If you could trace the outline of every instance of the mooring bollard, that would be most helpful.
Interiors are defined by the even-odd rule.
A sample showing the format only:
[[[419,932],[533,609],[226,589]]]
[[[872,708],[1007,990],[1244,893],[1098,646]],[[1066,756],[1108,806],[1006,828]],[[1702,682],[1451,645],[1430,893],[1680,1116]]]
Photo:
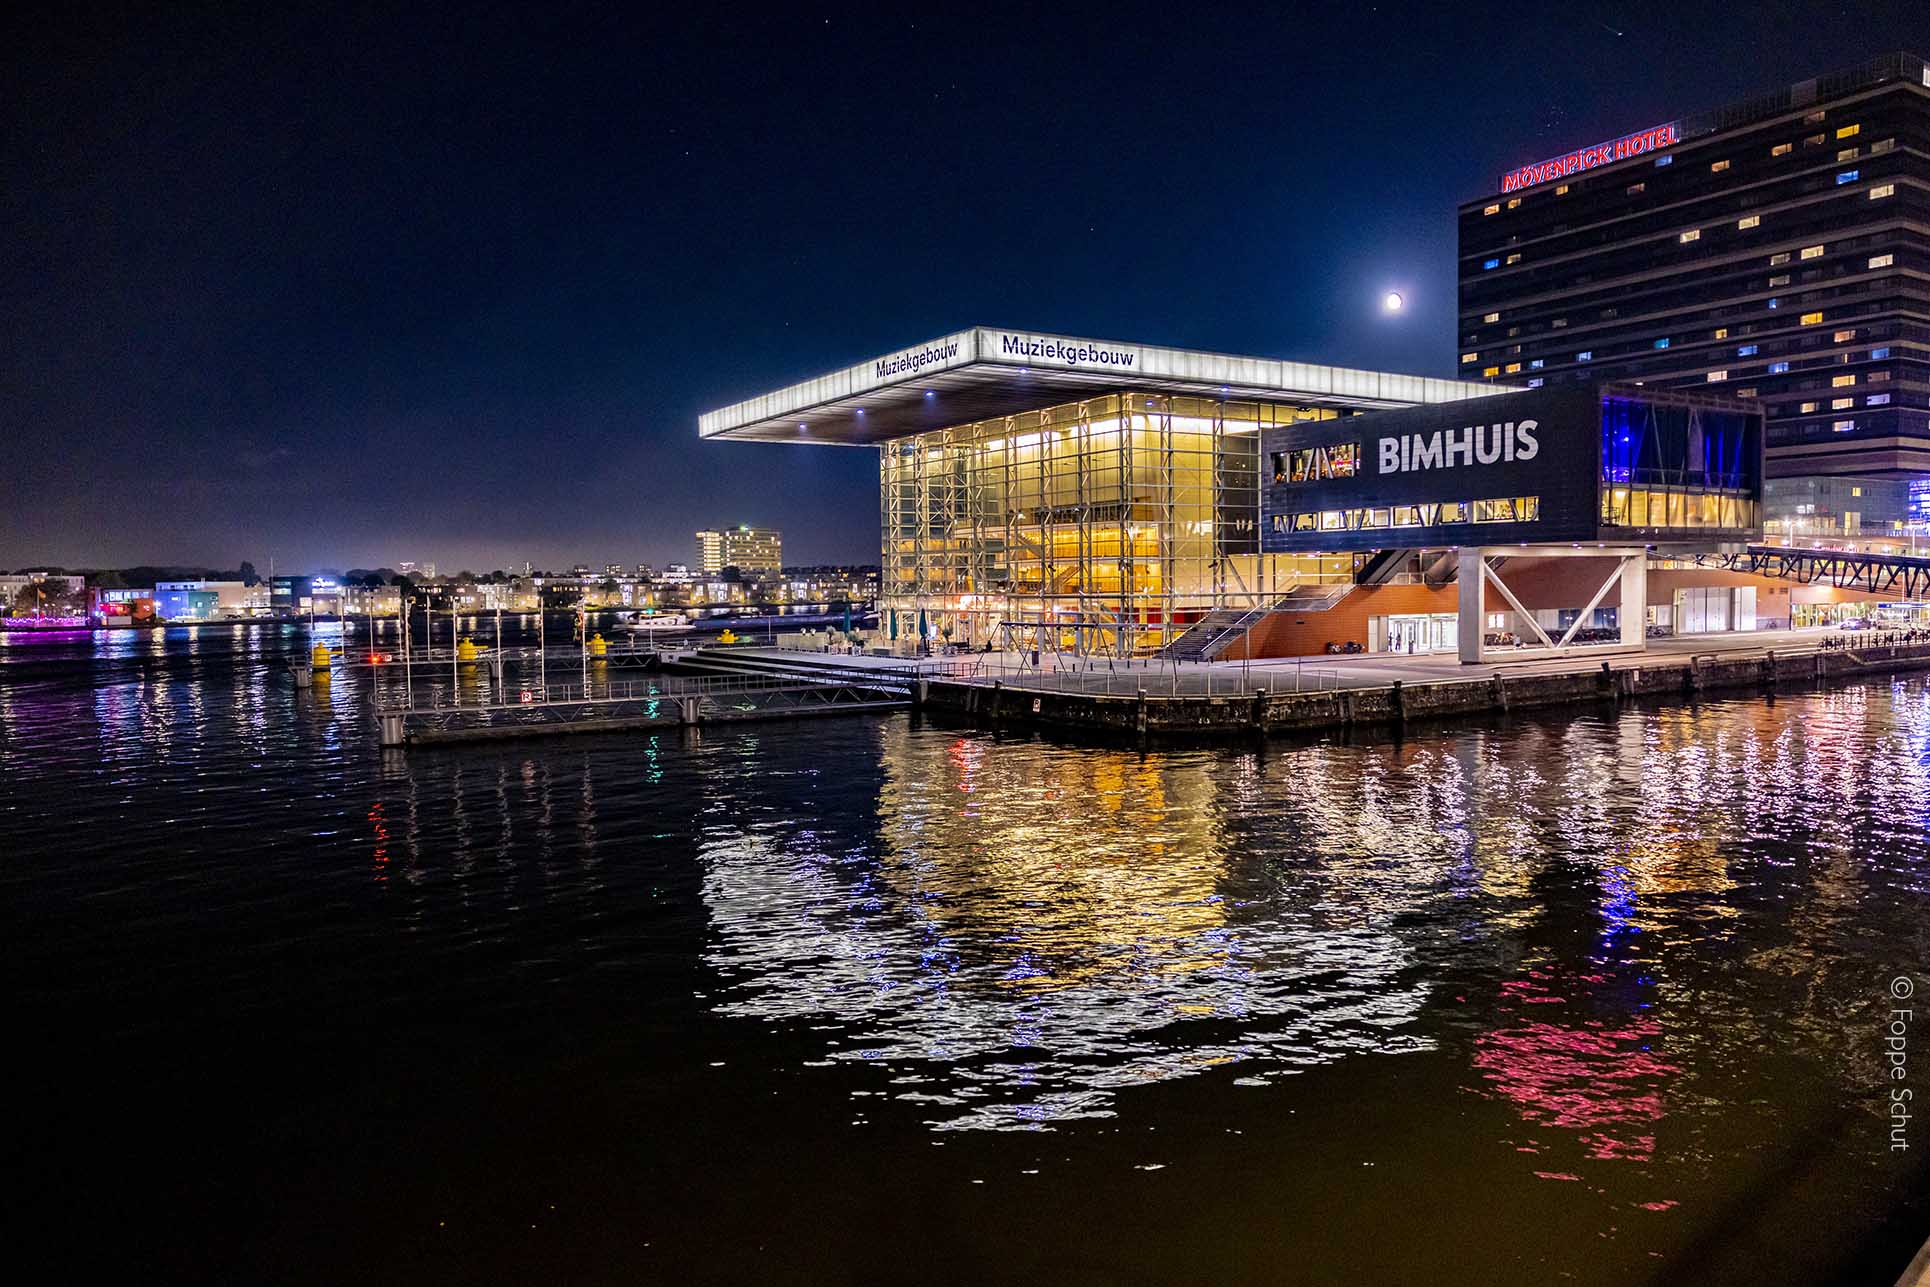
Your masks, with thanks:
[[[1148,729],[1148,701],[1146,689],[1142,688],[1137,689],[1135,711],[1135,731],[1144,734]]]
[[[1497,672],[1490,677],[1491,697],[1492,705],[1501,712],[1506,713],[1508,709],[1508,703],[1505,682],[1501,674]]]
[[[378,716],[380,745],[385,748],[402,746],[405,742],[404,717],[400,712],[382,712]]]
[[[1405,702],[1403,681],[1395,680],[1392,685],[1391,692],[1391,707],[1396,724],[1404,723],[1405,717]]]
[[[678,699],[679,719],[680,723],[687,725],[695,725],[699,722],[698,713],[699,702],[696,697],[687,696]]]
[[[1778,679],[1776,653],[1772,648],[1767,653],[1763,665],[1762,682],[1765,687],[1775,687]]]

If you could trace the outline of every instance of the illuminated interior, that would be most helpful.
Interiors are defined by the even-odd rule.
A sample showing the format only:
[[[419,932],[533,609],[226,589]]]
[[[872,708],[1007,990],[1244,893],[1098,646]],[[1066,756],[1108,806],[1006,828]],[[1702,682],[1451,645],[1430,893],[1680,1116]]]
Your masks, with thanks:
[[[1036,648],[1105,655],[1155,652],[1208,612],[1263,607],[1294,587],[1347,579],[1353,566],[1348,556],[1260,555],[1258,537],[1259,431],[1264,427],[1337,416],[1333,409],[1123,392],[902,438],[881,445],[882,615],[897,638],[924,632],[935,646]]]

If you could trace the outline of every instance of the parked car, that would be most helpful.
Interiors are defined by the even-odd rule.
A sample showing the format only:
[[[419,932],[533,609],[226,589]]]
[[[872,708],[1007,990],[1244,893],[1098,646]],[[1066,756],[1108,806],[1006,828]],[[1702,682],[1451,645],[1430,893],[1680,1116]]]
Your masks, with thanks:
[[[1872,623],[1866,618],[1854,617],[1843,620],[1839,625],[1839,629],[1847,631],[1857,631],[1869,629]]]

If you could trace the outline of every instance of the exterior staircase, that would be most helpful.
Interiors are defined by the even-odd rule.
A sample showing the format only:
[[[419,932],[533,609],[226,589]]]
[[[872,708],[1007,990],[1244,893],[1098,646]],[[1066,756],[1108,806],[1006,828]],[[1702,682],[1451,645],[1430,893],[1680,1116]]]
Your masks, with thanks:
[[[1248,608],[1223,608],[1210,611],[1155,654],[1164,659],[1186,661],[1214,661],[1267,616],[1279,611],[1308,612],[1329,610],[1355,588],[1351,581],[1332,584],[1316,584],[1294,587],[1271,602]]]

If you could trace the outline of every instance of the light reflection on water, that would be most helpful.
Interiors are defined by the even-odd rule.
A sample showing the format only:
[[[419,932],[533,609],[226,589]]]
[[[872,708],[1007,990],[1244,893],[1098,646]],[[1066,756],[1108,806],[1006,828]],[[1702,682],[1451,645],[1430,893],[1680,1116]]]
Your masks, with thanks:
[[[812,1069],[804,1116],[862,1110],[918,1142],[1022,1148],[1030,1131],[1060,1140],[1163,1125],[1161,1093],[1219,1096],[1247,1127],[1295,1113],[1332,1123],[1321,1147],[1342,1155],[1371,1137],[1377,1105],[1350,1098],[1349,1077],[1399,1087],[1441,1131],[1428,1154],[1443,1186],[1477,1189],[1524,1175],[1651,1216],[1691,1211],[1737,1153],[1815,1128],[1819,1104],[1876,1131],[1881,1070],[1871,1041],[1887,976],[1923,965],[1930,896],[1930,683],[1916,678],[1780,696],[1413,730],[1406,739],[1146,751],[1005,738],[894,715],[382,756],[374,746],[365,672],[298,695],[275,664],[305,645],[300,631],[251,629],[62,646],[84,673],[68,675],[25,646],[1,649],[0,709],[0,875],[39,1008],[88,1014],[125,992],[127,1040],[164,1039],[180,1015],[147,999],[210,995],[208,1028],[242,1032],[294,996],[327,1023],[425,1009],[479,1035],[513,1021],[571,1052],[678,1009],[640,983],[671,976],[706,1028],[771,1034],[759,1075],[787,1089]],[[1845,1154],[1816,1197],[1819,1208],[1879,1190],[1889,1174],[1868,1150]],[[56,844],[70,827],[110,844]],[[172,993],[158,957],[194,984]],[[570,1017],[540,1026],[560,996]]]

